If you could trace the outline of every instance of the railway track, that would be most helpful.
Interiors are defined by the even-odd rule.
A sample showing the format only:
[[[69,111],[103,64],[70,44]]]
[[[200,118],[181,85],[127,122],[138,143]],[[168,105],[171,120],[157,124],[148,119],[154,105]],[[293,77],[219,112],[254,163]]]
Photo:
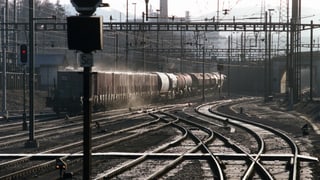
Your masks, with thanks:
[[[38,118],[35,123],[37,124],[37,131],[36,138],[42,138],[49,137],[58,136],[67,132],[69,133],[78,132],[82,129],[82,117],[80,116],[75,117],[53,118],[47,119],[49,118]],[[15,122],[2,124],[0,126],[1,130],[0,135],[1,135],[0,140],[0,149],[4,148],[11,145],[23,144],[28,138],[28,131],[21,131],[21,122]],[[101,113],[95,115],[96,119],[95,119],[94,123],[98,124],[101,126],[103,126],[105,122],[111,123],[110,119],[115,119],[115,122],[119,118],[127,116],[134,114],[134,112],[128,112],[122,113],[124,112],[118,110],[116,111],[111,111],[107,114]],[[107,118],[104,116],[108,116]]]
[[[220,106],[228,104],[228,101],[220,101],[215,103],[208,104],[197,107],[195,112],[193,107],[187,104],[157,108],[152,108],[124,113],[120,111],[106,117],[102,114],[93,118],[94,122],[98,122],[100,127],[94,130],[92,153],[93,162],[92,175],[94,179],[155,179],[159,178],[166,179],[192,178],[199,179],[299,179],[300,162],[318,161],[316,158],[300,155],[299,149],[291,139],[284,133],[264,125],[219,113],[215,110]],[[36,153],[14,154],[1,154],[0,169],[0,179],[6,179],[23,177],[34,178],[51,178],[59,174],[51,169],[57,164],[56,158],[60,159],[68,164],[68,172],[72,171],[75,177],[82,177],[82,133],[77,128],[82,126],[81,121],[72,120],[75,126],[61,127],[51,131],[60,130],[67,135],[71,142],[61,145],[41,150]],[[48,134],[43,136],[51,136],[49,130],[43,132]],[[7,171],[13,167],[17,167],[11,173]],[[7,141],[10,139],[2,139]]]
[[[231,123],[238,132],[241,128],[254,143],[244,144],[231,140],[230,137],[222,134],[219,131],[211,129],[218,129],[226,126],[226,122],[216,123],[207,120],[200,122],[204,120],[193,117],[192,119],[189,113],[186,117],[193,120],[187,120],[179,116],[168,114],[164,118],[162,113],[158,118],[163,119],[172,118],[167,122],[172,122],[172,125],[184,132],[182,137],[189,137],[193,142],[183,143],[182,138],[177,142],[171,142],[166,146],[166,150],[162,152],[156,151],[145,153],[140,156],[136,155],[136,159],[125,163],[114,169],[99,175],[96,179],[120,179],[133,177],[147,179],[178,177],[181,170],[189,164],[195,164],[195,162],[201,162],[201,167],[207,167],[206,170],[210,169],[205,178],[226,179],[298,179],[298,170],[299,161],[316,161],[316,158],[302,156],[298,154],[298,149],[292,140],[283,133],[263,125],[248,123],[239,120],[229,116],[218,115],[210,110],[206,116],[210,116],[219,121],[224,121],[228,118],[228,127]],[[197,108],[199,112],[201,108],[210,109],[212,105]],[[280,145],[281,149],[272,148]],[[169,144],[174,144],[174,146],[169,148]],[[194,122],[199,120],[200,124]],[[167,156],[171,157],[168,161]]]
[[[0,168],[1,166],[0,175],[0,179],[8,179],[32,176],[35,172],[50,168],[55,166],[56,160],[55,158],[59,158],[63,160],[67,159],[68,155],[55,155],[63,152],[73,154],[78,154],[82,152],[82,140],[81,136],[82,124],[79,117],[68,119],[68,123],[65,123],[66,119],[49,122],[47,121],[45,125],[41,126],[41,130],[37,131],[37,138],[41,141],[50,139],[52,143],[42,143],[43,148],[37,149],[37,153],[31,153],[32,149],[14,148],[25,142],[26,138],[24,137],[25,133],[21,133],[5,135],[1,137],[2,146],[1,151],[4,152],[8,149],[10,153],[4,153],[1,155]],[[132,119],[142,116],[148,111],[153,109],[152,108],[138,111],[124,113],[116,112],[117,115],[105,117],[105,113],[95,116],[94,122],[99,123],[100,128],[95,131],[95,136],[93,139],[94,143],[93,150],[98,150],[102,148],[107,147],[138,135],[142,132],[133,133],[137,129],[142,128],[156,122],[145,122],[145,119],[138,120],[134,122],[128,123],[128,119],[124,119],[124,117]],[[3,125],[3,129],[8,128],[12,130],[13,126],[12,124]],[[108,132],[100,131],[104,126],[109,126]],[[44,126],[55,126],[50,128],[44,128]],[[53,125],[57,123],[62,125],[56,126]],[[24,154],[19,154],[24,149]],[[105,140],[111,140],[108,142]],[[59,142],[56,144],[53,142]],[[71,125],[69,124],[71,120]]]
[[[299,149],[295,142],[285,133],[281,130],[259,123],[236,117],[220,113],[217,112],[217,105],[205,105],[197,108],[197,111],[206,116],[209,116],[219,121],[223,122],[223,124],[235,129],[241,128],[254,136],[257,141],[259,145],[258,149],[252,152],[248,151],[246,156],[250,157],[254,159],[245,173],[242,178],[245,179],[251,178],[255,178],[256,171],[257,165],[261,166],[269,174],[268,179],[300,179],[299,174],[300,162],[305,161],[319,161],[315,158],[304,156],[299,154]]]
[[[213,140],[214,136],[212,131],[207,128],[186,120],[181,119],[169,114],[161,113],[154,113],[149,115],[159,119],[181,131],[179,138],[165,144],[156,149],[151,152],[146,153],[135,159],[125,163],[114,169],[105,173],[99,174],[95,179],[109,179],[116,178],[124,179],[128,178],[137,177],[145,179],[156,179],[162,177],[167,178],[176,174],[170,174],[171,170],[176,168],[176,167],[184,162],[187,157],[187,154],[191,154],[199,151],[204,152],[210,153],[209,149],[206,146],[207,143]],[[217,159],[213,155],[207,160],[212,162],[211,165],[215,167],[216,171],[219,171],[215,174],[221,174],[221,168]],[[148,153],[154,154],[158,154],[156,160],[150,159]],[[167,154],[171,154],[176,152],[176,156],[175,156],[168,160]],[[140,173],[142,168],[144,170],[142,178]],[[147,168],[151,166],[153,168]]]

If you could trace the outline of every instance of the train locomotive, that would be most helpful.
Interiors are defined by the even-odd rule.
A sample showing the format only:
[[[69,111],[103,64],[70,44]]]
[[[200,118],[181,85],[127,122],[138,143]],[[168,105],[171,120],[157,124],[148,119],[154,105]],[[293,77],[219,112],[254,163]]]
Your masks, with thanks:
[[[174,73],[152,72],[148,73],[132,72],[110,72],[94,71],[92,74],[92,99],[93,109],[96,111],[103,110],[107,107],[119,106],[119,105],[124,104],[133,105],[133,103],[142,102],[149,102],[179,98],[196,95],[202,92],[202,88],[204,87],[205,91],[216,92],[220,89],[226,79],[225,75],[216,72],[210,73],[206,73],[203,80],[203,73]],[[47,98],[47,106],[52,107],[55,112],[58,113],[64,112],[72,114],[77,114],[81,112],[82,108],[83,86],[83,72],[79,71],[65,70],[57,72],[57,85],[54,89],[53,95]]]

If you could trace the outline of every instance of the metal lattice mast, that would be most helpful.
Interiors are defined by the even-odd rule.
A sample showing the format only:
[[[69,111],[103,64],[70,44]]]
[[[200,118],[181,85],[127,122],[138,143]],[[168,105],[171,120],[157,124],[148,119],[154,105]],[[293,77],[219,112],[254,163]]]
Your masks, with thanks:
[[[279,17],[279,22],[281,23],[285,23],[289,22],[289,0],[280,0]],[[287,54],[287,52],[279,52],[279,49],[286,49],[287,40],[287,36],[288,34],[284,32],[278,32],[278,38],[276,55],[279,55],[279,53],[284,54],[284,53]]]
[[[296,89],[297,87],[296,94],[296,100],[299,101],[301,100],[301,27],[299,27],[295,33],[296,33],[296,58],[295,62],[296,66]],[[300,24],[301,24],[301,0],[297,0],[297,17],[296,15],[297,23]]]
[[[300,48],[301,40],[301,31],[300,33],[301,27],[297,25],[302,23],[301,22],[301,0],[292,0],[292,15],[291,19],[290,40],[290,50],[288,62],[288,67],[287,71],[289,74],[289,82],[288,86],[289,90],[290,108],[292,108],[292,105],[300,100],[301,96],[301,46]]]

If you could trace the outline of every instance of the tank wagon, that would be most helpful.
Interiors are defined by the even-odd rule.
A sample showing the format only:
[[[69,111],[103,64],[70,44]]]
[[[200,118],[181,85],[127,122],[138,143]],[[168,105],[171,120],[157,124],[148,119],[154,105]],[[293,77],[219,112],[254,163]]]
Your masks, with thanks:
[[[92,102],[94,110],[102,110],[106,107],[110,107],[139,101],[148,102],[186,97],[187,96],[195,95],[201,92],[203,81],[203,76],[198,73],[185,74],[179,73],[173,74],[175,73],[152,72],[148,73],[130,72],[109,72],[95,71],[92,74],[91,88],[92,86]],[[58,71],[57,78],[57,86],[54,91],[53,96],[47,98],[47,105],[52,108],[56,113],[65,112],[75,114],[81,113],[82,108],[83,86],[83,72],[66,70],[64,71]],[[206,91],[217,92],[217,88],[219,88],[219,82],[223,82],[225,79],[225,75],[219,76],[215,75],[218,73],[207,73],[205,76],[205,87]]]

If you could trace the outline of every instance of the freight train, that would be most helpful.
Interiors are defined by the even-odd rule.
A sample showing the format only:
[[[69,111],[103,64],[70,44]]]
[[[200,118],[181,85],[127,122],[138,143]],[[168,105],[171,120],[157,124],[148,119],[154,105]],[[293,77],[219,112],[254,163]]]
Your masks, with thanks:
[[[216,92],[220,89],[226,79],[225,75],[216,72],[212,73],[205,73],[203,78],[203,73],[170,73],[154,72],[150,73],[128,72],[106,72],[96,71],[92,73],[92,102],[94,110],[102,110],[108,107],[117,106],[121,104],[129,104],[137,102],[149,102],[161,100],[165,100],[178,98],[200,94],[204,86],[205,91]],[[52,107],[55,112],[58,113],[65,112],[75,114],[81,112],[82,108],[83,84],[83,72],[77,71],[69,71],[58,71],[57,76],[57,85],[55,88],[53,95],[47,98],[47,105]]]

